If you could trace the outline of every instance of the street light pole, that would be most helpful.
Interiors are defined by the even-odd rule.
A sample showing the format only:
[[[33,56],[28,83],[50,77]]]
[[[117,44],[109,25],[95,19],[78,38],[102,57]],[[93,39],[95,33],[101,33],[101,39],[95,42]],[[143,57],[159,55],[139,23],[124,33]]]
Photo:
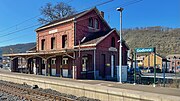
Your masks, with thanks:
[[[118,79],[119,83],[122,83],[122,14],[123,8],[119,7],[121,8],[117,8],[117,11],[121,12],[120,13],[120,39],[119,52],[119,76],[118,78],[119,80]]]

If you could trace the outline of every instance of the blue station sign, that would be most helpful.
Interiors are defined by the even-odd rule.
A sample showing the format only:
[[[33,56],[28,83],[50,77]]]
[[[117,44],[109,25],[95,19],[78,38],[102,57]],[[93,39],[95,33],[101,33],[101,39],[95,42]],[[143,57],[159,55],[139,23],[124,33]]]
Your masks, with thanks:
[[[154,52],[155,49],[153,48],[136,48],[135,51],[137,53],[147,53]]]

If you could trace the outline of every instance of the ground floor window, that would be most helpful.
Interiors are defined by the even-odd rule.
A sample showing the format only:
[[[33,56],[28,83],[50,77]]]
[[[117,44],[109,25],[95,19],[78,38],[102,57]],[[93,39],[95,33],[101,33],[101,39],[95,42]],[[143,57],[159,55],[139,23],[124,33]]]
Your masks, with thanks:
[[[83,57],[82,60],[82,71],[87,71],[87,63],[88,57]]]
[[[115,61],[115,56],[113,55],[111,55],[111,77],[114,77],[114,73]]]
[[[51,60],[51,64],[56,64],[56,58],[52,58]]]
[[[68,64],[68,58],[64,58],[63,57],[62,62],[63,65]]]

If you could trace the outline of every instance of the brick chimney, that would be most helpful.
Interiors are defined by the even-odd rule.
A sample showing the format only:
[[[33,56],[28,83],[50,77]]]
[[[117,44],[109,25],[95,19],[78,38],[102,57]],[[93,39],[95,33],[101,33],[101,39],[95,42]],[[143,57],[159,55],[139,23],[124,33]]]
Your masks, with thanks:
[[[102,11],[100,11],[100,15],[104,18],[104,12]]]

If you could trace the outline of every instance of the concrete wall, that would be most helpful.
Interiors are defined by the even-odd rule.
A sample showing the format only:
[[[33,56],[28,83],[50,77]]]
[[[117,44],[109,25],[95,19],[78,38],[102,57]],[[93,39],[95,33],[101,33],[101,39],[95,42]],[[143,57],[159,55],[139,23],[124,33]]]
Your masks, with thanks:
[[[117,88],[107,87],[99,85],[100,86],[94,85],[86,84],[74,82],[66,81],[61,81],[56,79],[48,80],[47,80],[43,77],[34,78],[36,77],[30,77],[24,76],[26,77],[18,76],[17,74],[17,76],[5,74],[0,74],[0,80],[9,81],[22,84],[24,82],[30,85],[34,85],[35,84],[43,88],[50,88],[54,90],[56,90],[63,93],[72,94],[78,96],[84,96],[92,98],[100,99],[102,101],[180,101],[180,97],[176,96],[163,95],[159,94],[145,92],[139,91],[130,90]]]

